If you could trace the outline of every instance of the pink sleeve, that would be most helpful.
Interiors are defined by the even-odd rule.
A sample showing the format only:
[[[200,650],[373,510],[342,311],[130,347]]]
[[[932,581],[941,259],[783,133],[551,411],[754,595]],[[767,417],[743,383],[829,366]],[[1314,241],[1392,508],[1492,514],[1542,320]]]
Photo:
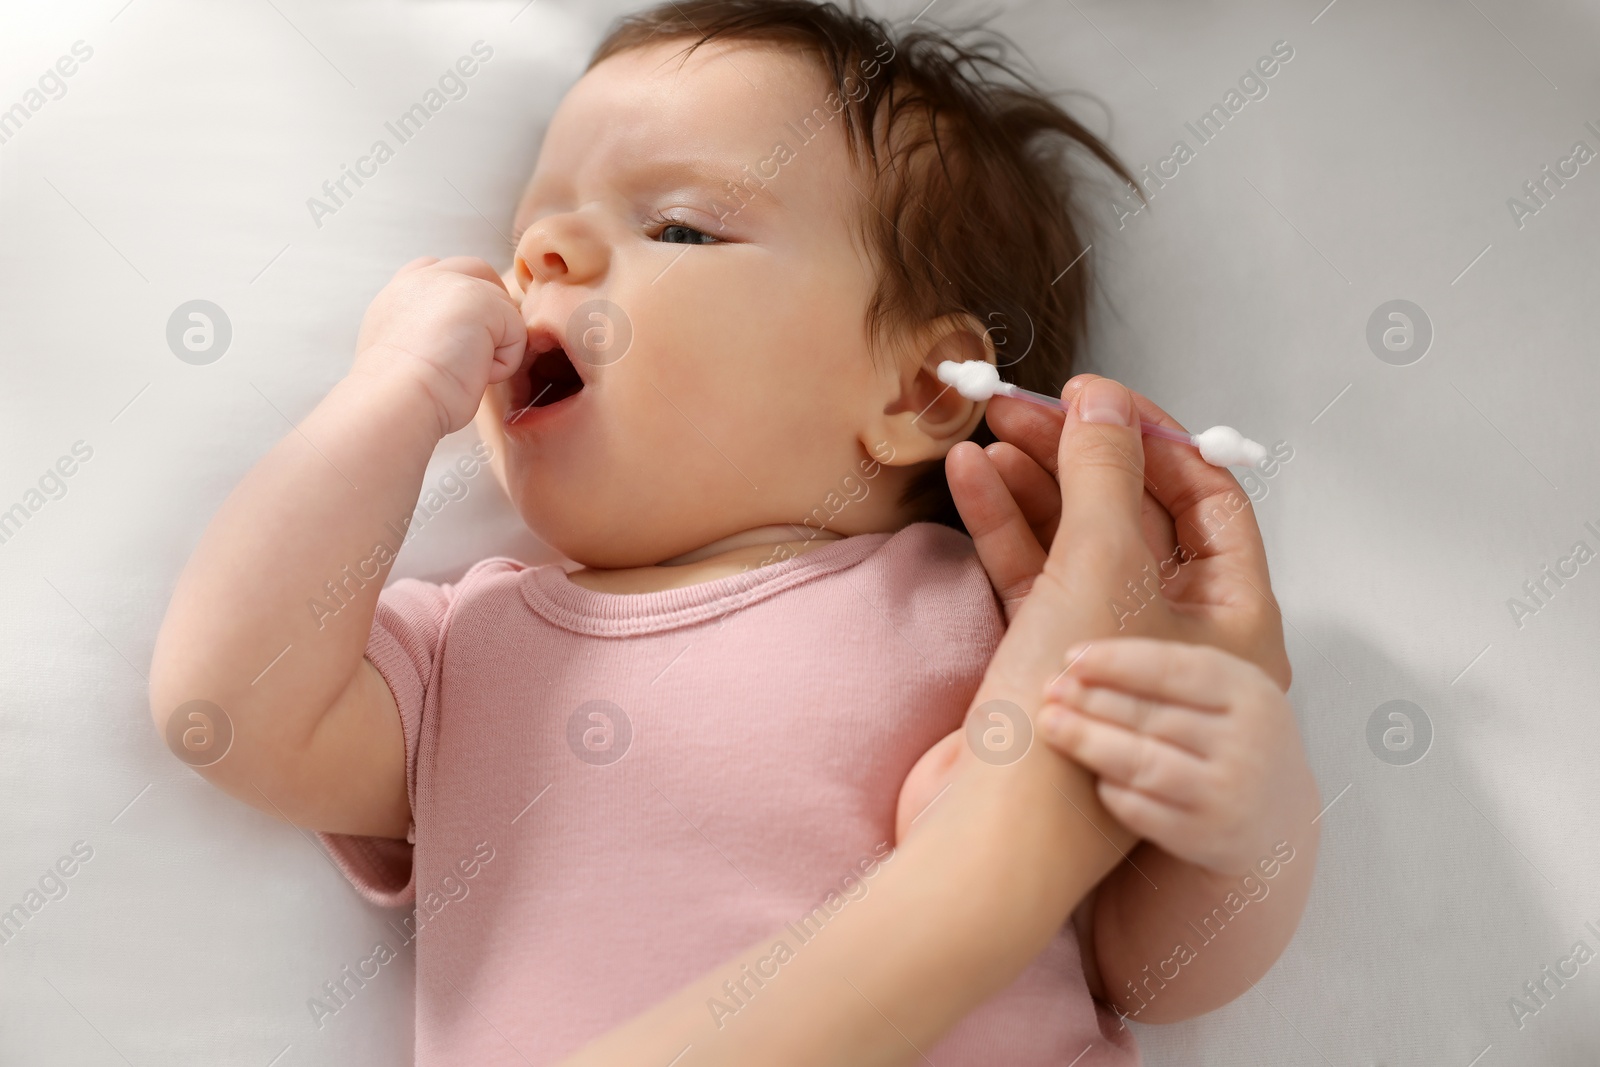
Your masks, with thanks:
[[[447,613],[456,589],[450,585],[438,585],[403,578],[381,591],[365,653],[388,685],[398,707],[406,748],[406,782],[413,818],[405,840],[318,831],[317,835],[339,868],[365,899],[380,906],[395,907],[413,903],[415,895],[412,858],[415,836],[417,754],[427,691],[434,681],[436,661]]]

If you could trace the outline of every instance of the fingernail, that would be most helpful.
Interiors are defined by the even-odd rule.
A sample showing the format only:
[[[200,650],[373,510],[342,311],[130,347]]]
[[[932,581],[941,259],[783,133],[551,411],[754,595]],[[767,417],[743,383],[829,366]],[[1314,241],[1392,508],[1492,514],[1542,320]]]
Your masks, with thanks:
[[[1052,680],[1046,687],[1046,698],[1064,703],[1070,703],[1078,688],[1078,680],[1068,675],[1064,674]]]
[[[1063,656],[1063,663],[1068,670],[1086,652],[1089,647],[1089,643],[1084,642],[1071,645],[1065,652]]]
[[[1037,726],[1041,733],[1047,736],[1060,736],[1064,728],[1068,713],[1065,709],[1058,705],[1048,704],[1041,709],[1037,719]]]
[[[1107,379],[1098,379],[1085,384],[1079,402],[1080,417],[1083,421],[1093,423],[1130,426],[1132,406],[1130,394],[1124,386]]]

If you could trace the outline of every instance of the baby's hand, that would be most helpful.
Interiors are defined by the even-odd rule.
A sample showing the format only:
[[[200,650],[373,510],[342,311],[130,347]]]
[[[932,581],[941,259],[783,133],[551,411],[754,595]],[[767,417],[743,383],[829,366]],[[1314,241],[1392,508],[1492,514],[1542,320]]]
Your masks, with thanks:
[[[475,415],[487,386],[506,380],[520,365],[527,342],[527,329],[518,304],[489,263],[474,257],[454,257],[442,261],[424,256],[403,266],[368,307],[358,338],[353,375],[408,380],[421,387],[438,413],[441,437],[465,426]]]
[[[1212,647],[1141,638],[1109,638],[1068,651],[1068,669],[1048,687],[1038,721],[1042,739],[1099,776],[1098,795],[1107,809],[1132,831],[1180,859],[1229,877],[1242,876],[1276,842],[1297,833],[1315,815],[1319,794],[1305,758],[1290,703],[1269,676],[1253,664]]]

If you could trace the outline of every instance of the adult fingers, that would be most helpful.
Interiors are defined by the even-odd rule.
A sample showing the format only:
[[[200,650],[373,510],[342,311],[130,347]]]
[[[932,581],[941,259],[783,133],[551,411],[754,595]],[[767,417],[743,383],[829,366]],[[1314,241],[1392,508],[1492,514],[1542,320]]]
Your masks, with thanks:
[[[1028,593],[1045,562],[1045,551],[999,472],[981,447],[971,442],[961,442],[951,449],[945,460],[946,476],[954,502],[1009,621]]]
[[[1149,458],[1151,454],[1151,444],[1160,438],[1141,437],[1146,451],[1146,484],[1142,510],[1143,527],[1146,543],[1155,559],[1165,559],[1174,552],[1177,542],[1174,520],[1166,508],[1150,490]],[[1072,394],[1095,375],[1081,374],[1069,380],[1066,386],[1066,393]],[[1134,394],[1136,406],[1143,398],[1136,390]]]
[[[1142,500],[1141,521],[1145,541],[1155,559],[1164,560],[1172,556],[1178,545],[1174,520],[1165,508],[1146,486]],[[1147,446],[1150,439],[1146,438]]]
[[[1052,476],[1058,471],[1058,450],[1065,414],[1031,402],[998,394],[988,401],[985,417],[990,428],[1000,440],[1013,444]],[[1101,376],[1082,372],[1065,382],[1059,399],[1069,407],[1080,389],[1088,382]]]
[[[1053,542],[1060,515],[1060,488],[1054,477],[1019,448],[1003,441],[987,445],[983,451],[993,465],[1042,546],[1047,546]]]
[[[1265,550],[1250,499],[1227,470],[1206,464],[1192,446],[1148,436],[1146,485],[1173,517],[1177,536],[1175,550],[1159,556],[1166,595],[1176,603],[1207,605],[1202,615],[1185,614],[1180,622],[1188,640],[1225,647],[1261,668],[1284,691],[1293,677],[1284,647],[1281,615],[1271,590]],[[1143,420],[1182,430],[1180,423],[1147,398],[1134,394]],[[1176,574],[1165,573],[1175,563]]]
[[[1057,470],[1062,494],[1062,517],[1046,568],[1059,567],[1080,595],[1110,601],[1150,556],[1144,549],[1141,512],[1143,492],[1143,449],[1133,397],[1127,388],[1110,379],[1096,378],[1085,383],[1074,396],[1065,419],[1059,445]]]
[[[1178,543],[1186,547],[1190,558],[1225,557],[1263,590],[1268,582],[1265,550],[1250,500],[1229,471],[1206,463],[1193,446],[1153,437],[1147,439],[1146,478],[1149,489],[1174,520]],[[1142,420],[1183,431],[1184,427],[1146,397],[1134,395]]]
[[[1032,403],[997,394],[986,403],[985,420],[998,439],[1016,447],[1052,476],[1056,473],[1064,414]]]
[[[1053,476],[1057,473],[1058,451],[1064,415],[1032,403],[997,395],[990,401],[986,411],[986,422],[1002,443],[1014,448],[1047,474]],[[1171,555],[1177,544],[1173,521],[1166,509],[1147,489],[1142,508],[1144,539],[1154,558],[1163,559]],[[1069,380],[1063,390],[1063,400],[1069,403],[1083,385],[1099,376],[1081,373]],[[1034,513],[1030,512],[1030,521],[1040,526]],[[1053,499],[1048,510],[1053,512],[1058,509]],[[1052,520],[1048,528],[1052,537],[1055,528]]]

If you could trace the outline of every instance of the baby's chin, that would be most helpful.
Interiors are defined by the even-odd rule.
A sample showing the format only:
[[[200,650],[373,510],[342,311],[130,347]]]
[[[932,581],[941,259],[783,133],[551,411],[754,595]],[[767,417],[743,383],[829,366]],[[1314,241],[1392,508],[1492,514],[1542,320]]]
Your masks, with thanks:
[[[587,568],[609,570],[655,566],[742,531],[766,524],[762,518],[723,515],[714,529],[705,525],[706,512],[697,510],[685,515],[652,515],[619,499],[599,506],[577,494],[564,494],[570,504],[540,507],[538,495],[512,500],[529,531],[561,555]]]
[[[524,520],[530,531],[564,557],[584,567],[599,570],[614,570],[653,566],[702,546],[698,539],[692,544],[685,542],[683,548],[674,548],[654,530],[649,537],[618,536],[616,529],[608,524],[598,524],[588,529],[563,526],[553,531],[542,521],[529,521],[526,515]]]

